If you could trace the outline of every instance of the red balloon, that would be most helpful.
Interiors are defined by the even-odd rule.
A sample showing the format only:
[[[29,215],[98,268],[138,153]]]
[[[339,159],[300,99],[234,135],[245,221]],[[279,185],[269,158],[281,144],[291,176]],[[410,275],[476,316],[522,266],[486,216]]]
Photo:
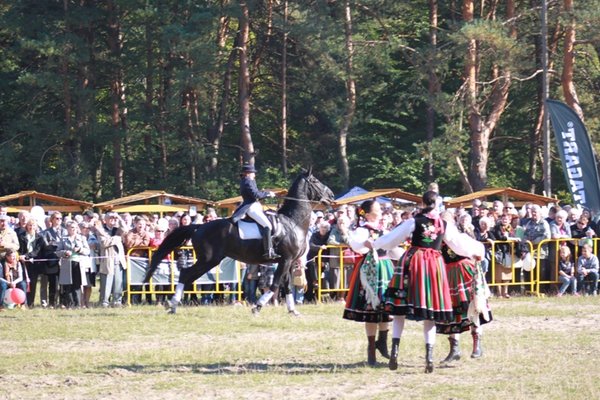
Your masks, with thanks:
[[[26,301],[26,296],[24,292],[19,288],[14,288],[12,291],[11,296],[11,300],[16,304],[22,304]]]

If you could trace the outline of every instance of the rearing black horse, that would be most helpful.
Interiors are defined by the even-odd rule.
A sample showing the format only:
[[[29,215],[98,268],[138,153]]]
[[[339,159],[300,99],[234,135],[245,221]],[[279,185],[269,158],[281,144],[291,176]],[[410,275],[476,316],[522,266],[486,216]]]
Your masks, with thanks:
[[[181,226],[168,235],[152,256],[151,262],[144,281],[149,281],[160,263],[169,253],[191,238],[197,259],[192,267],[181,269],[175,295],[170,302],[170,313],[175,313],[177,305],[181,299],[185,284],[191,283],[209,271],[227,257],[251,264],[269,263],[274,261],[263,258],[264,249],[262,239],[240,239],[238,228],[231,218],[214,220],[205,224]],[[318,180],[310,170],[299,175],[293,183],[276,217],[281,227],[275,235],[274,240],[275,251],[280,255],[272,286],[269,291],[262,295],[253,311],[257,312],[273,296],[273,292],[280,286],[285,276],[289,276],[292,263],[303,255],[307,246],[306,238],[310,222],[310,217],[312,210],[311,203],[321,202],[329,205],[334,198],[332,191]],[[289,288],[286,298],[288,310],[296,315],[291,287],[291,279],[287,279]]]

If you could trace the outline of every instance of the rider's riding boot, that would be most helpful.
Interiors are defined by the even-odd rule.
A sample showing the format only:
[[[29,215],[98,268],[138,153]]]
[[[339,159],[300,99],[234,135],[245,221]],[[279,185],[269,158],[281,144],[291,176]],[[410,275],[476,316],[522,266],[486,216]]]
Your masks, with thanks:
[[[387,340],[388,332],[387,330],[385,331],[379,331],[379,335],[377,340],[375,344],[377,349],[384,358],[388,359],[391,357],[390,356],[388,352]]]
[[[450,351],[448,355],[442,362],[444,364],[450,363],[454,361],[460,360],[461,356],[460,348],[458,340],[452,337],[449,337],[450,347]]]
[[[272,245],[271,228],[269,227],[263,227],[262,231],[263,237],[263,242],[264,250],[265,252],[263,256],[267,259],[275,259],[279,257],[279,256],[274,250]]]

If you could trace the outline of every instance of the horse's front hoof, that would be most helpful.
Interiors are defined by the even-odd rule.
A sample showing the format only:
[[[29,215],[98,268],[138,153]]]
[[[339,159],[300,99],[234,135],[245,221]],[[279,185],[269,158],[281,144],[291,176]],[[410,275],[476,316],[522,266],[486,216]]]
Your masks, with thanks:
[[[298,311],[294,309],[295,310],[291,310],[290,309],[289,314],[293,316],[300,317],[301,315],[302,314],[298,312]]]
[[[176,308],[172,307],[174,308],[170,308],[168,311],[168,314],[176,314]]]
[[[262,307],[260,305],[256,305],[252,307],[252,314],[257,315],[260,313]]]

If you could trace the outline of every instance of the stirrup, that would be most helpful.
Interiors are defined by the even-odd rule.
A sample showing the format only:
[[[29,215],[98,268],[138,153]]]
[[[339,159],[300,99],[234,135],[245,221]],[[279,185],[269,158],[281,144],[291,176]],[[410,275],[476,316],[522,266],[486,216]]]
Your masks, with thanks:
[[[268,252],[267,252],[264,254],[263,255],[264,258],[270,260],[274,260],[282,257],[278,254],[274,252],[276,251],[272,250]]]

